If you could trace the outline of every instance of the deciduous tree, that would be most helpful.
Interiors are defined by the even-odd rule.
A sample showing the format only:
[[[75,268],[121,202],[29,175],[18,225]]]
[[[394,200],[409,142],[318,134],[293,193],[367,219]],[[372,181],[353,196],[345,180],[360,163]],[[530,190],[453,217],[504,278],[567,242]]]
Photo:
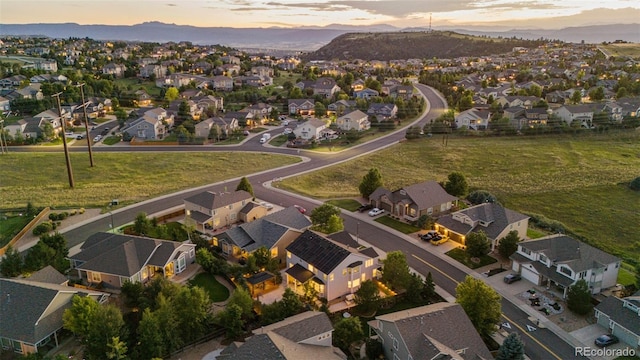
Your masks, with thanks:
[[[518,242],[522,239],[520,239],[516,230],[512,230],[514,231],[509,232],[505,237],[500,240],[498,247],[498,252],[503,258],[507,259],[516,251],[518,247]]]
[[[466,252],[472,257],[480,257],[487,254],[490,250],[490,244],[489,240],[486,234],[482,231],[477,232],[473,232],[467,235],[465,243],[466,247]]]
[[[341,319],[334,325],[333,340],[333,344],[341,349],[347,353],[349,353],[348,350],[349,346],[354,342],[364,337],[364,334],[361,323],[358,317],[350,317]]]
[[[371,280],[367,280],[362,282],[360,287],[355,293],[354,302],[365,312],[369,312],[376,309],[380,299],[379,292],[378,288],[375,282]]]
[[[458,172],[453,172],[448,175],[448,181],[446,182],[444,187],[445,191],[451,195],[463,198],[467,195],[469,186],[465,177],[462,173]]]
[[[341,213],[339,208],[335,206],[328,203],[325,203],[320,206],[315,208],[311,211],[310,218],[312,222],[315,229],[322,232],[326,233],[330,233],[338,231],[343,228],[342,220],[340,217]],[[332,221],[332,216],[334,218]],[[337,222],[335,218],[337,218]]]
[[[593,307],[591,300],[591,293],[589,287],[587,283],[584,279],[579,279],[576,283],[569,287],[567,294],[567,307],[572,311],[580,315],[584,315],[590,312]]]
[[[382,280],[393,288],[397,289],[399,288],[406,289],[411,276],[405,255],[400,251],[388,252],[386,257],[383,261]]]
[[[367,198],[379,187],[383,186],[382,176],[380,172],[377,168],[371,168],[368,172],[363,178],[359,186],[359,192],[363,197]]]
[[[496,331],[496,325],[500,321],[501,311],[500,295],[494,290],[482,281],[469,276],[456,287],[456,302],[462,306],[478,333],[484,338],[488,338]]]

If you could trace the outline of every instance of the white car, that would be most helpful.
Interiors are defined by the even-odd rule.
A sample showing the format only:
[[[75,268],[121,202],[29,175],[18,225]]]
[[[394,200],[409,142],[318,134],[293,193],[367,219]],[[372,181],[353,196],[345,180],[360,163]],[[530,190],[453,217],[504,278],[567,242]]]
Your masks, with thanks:
[[[290,128],[285,128],[284,130],[284,134],[289,134],[293,132],[294,131]]]
[[[93,140],[95,141],[93,142],[97,142],[101,140],[102,138],[102,136],[101,135],[97,135]]]
[[[384,209],[374,208],[368,212],[368,215],[372,217],[379,215],[384,213]]]

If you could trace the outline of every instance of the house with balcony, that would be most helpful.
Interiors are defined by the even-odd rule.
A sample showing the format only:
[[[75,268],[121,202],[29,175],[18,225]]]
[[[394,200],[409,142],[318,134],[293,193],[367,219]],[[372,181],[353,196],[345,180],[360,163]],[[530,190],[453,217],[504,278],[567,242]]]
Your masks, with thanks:
[[[336,119],[336,124],[339,129],[345,131],[353,130],[358,131],[362,131],[370,129],[371,125],[367,114],[359,110],[355,110],[341,116]]]
[[[309,116],[313,116],[315,113],[315,103],[313,99],[288,99],[288,110],[289,114],[294,115]]]
[[[454,359],[458,360],[467,359],[489,360],[494,358],[476,330],[462,307],[458,304],[442,302],[378,316],[367,323],[382,345],[386,359]]]
[[[595,307],[595,316],[598,324],[602,326],[619,339],[626,344],[637,351],[640,350],[640,290],[631,296],[620,298],[612,295],[607,297]]]
[[[455,117],[455,123],[457,128],[465,127],[471,130],[486,130],[488,126],[491,116],[490,111],[486,109],[472,108],[459,113]]]
[[[143,116],[135,120],[127,127],[122,131],[139,140],[160,140],[164,138],[173,124],[174,116],[168,114],[166,110],[161,108],[156,108],[144,112]]]
[[[73,269],[77,271],[79,278],[86,284],[114,290],[120,289],[125,282],[139,282],[144,283],[151,280],[155,276],[161,276],[169,278],[184,271],[195,262],[195,249],[196,245],[185,239],[183,242],[155,239],[142,236],[125,235],[101,232],[89,237],[82,245],[79,252],[69,257]]]
[[[412,185],[393,191],[380,187],[373,192],[369,197],[369,203],[375,207],[385,210],[389,214],[411,221],[416,221],[421,215],[434,216],[434,217],[451,210],[458,198],[447,193],[441,185],[435,181],[428,181]]]
[[[215,229],[237,223],[240,219],[239,214],[243,207],[252,201],[253,197],[250,193],[242,190],[231,192],[217,192],[206,191],[189,197],[184,199],[185,213],[185,223],[194,224],[197,230],[204,232],[207,229]]]
[[[554,110],[553,109],[553,113],[564,121],[570,126],[575,122],[582,128],[592,128],[593,124],[594,108],[592,105],[584,104],[580,104],[578,105],[564,105]]]
[[[452,240],[464,245],[466,238],[469,234],[482,231],[486,234],[491,244],[491,250],[495,250],[498,245],[500,240],[506,236],[512,231],[516,231],[520,239],[526,239],[529,217],[520,213],[506,208],[496,203],[483,203],[439,217],[435,224],[435,230],[448,237]]]
[[[213,246],[219,246],[224,254],[238,258],[246,256],[261,247],[265,247],[270,252],[272,257],[279,259],[281,265],[285,263],[286,248],[305,231],[311,227],[311,221],[293,206],[267,215],[267,209],[260,205],[253,203],[248,203],[240,212],[245,218],[245,223],[230,229],[216,236]],[[257,213],[256,209],[261,209]],[[250,214],[251,210],[255,214]]]
[[[521,274],[522,278],[526,279],[534,284],[548,287],[555,286],[566,296],[569,287],[582,279],[586,281],[592,294],[597,294],[606,289],[616,285],[621,259],[563,234],[555,234],[541,238],[520,242],[517,250],[511,257],[513,270]]]
[[[364,281],[376,279],[379,275],[379,265],[377,253],[371,253],[366,249],[355,248],[341,244],[311,230],[307,230],[286,247],[286,286],[297,292],[302,292],[307,283],[317,291],[319,296],[325,298],[330,302],[356,292]]]

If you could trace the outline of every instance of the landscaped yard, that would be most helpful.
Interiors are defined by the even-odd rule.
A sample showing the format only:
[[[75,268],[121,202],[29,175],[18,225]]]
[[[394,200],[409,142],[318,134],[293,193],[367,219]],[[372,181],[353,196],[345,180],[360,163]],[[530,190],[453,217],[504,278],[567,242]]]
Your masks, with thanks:
[[[274,138],[272,138],[269,142],[270,145],[278,147],[278,146],[282,146],[284,144],[288,141],[288,139],[287,135],[279,135]]]
[[[421,230],[420,228],[411,225],[401,221],[396,220],[390,217],[391,216],[384,216],[378,217],[375,221],[382,224],[392,228],[405,234],[409,234],[417,232]]]
[[[472,189],[485,189],[496,195],[501,203],[507,207],[526,214],[536,213],[561,222],[593,245],[624,258],[637,258],[640,253],[640,234],[632,224],[640,224],[640,212],[636,210],[640,200],[640,193],[632,191],[625,185],[639,174],[628,171],[640,168],[640,133],[614,133],[616,134],[500,137],[449,137],[446,148],[437,136],[402,143],[363,157],[318,171],[287,179],[277,185],[281,188],[317,198],[359,197],[358,185],[369,169],[375,167],[380,170],[385,187],[394,190],[401,187],[428,180],[445,181],[450,172],[457,171],[464,173]],[[610,235],[615,233],[615,241]]]
[[[299,158],[292,156],[274,155],[259,153],[249,155],[238,152],[213,152],[111,153],[99,152],[93,154],[96,166],[90,168],[87,153],[70,153],[75,183],[75,189],[69,189],[64,156],[60,153],[21,153],[13,152],[2,157],[3,162],[2,179],[0,190],[2,197],[0,208],[9,209],[24,207],[30,201],[37,207],[51,206],[61,208],[94,207],[103,208],[113,199],[119,199],[121,206],[184,189],[239,177],[256,172],[299,162]]]
[[[534,239],[543,237],[547,235],[546,233],[538,229],[533,228],[529,227],[527,230],[527,237],[531,239]]]
[[[480,268],[481,267],[495,263],[497,260],[489,255],[485,255],[479,258],[479,262],[473,262],[469,256],[466,251],[460,248],[456,248],[446,252],[446,256],[447,255],[461,263],[466,266],[472,269]]]
[[[103,144],[108,145],[113,145],[120,142],[121,140],[120,136],[110,136],[103,140]]]
[[[216,280],[214,276],[208,273],[201,273],[196,275],[193,279],[189,280],[189,285],[194,286],[198,286],[203,288],[208,295],[212,302],[220,302],[226,300],[229,296],[229,290],[222,284]]]
[[[355,200],[351,199],[332,199],[334,200],[329,200],[325,202],[328,203],[348,211],[353,211],[351,212],[357,211],[357,210],[362,204]]]
[[[25,216],[21,216],[18,214],[10,213],[4,213],[0,215],[0,248],[3,247],[28,224],[31,219]],[[26,206],[26,203],[23,205]]]

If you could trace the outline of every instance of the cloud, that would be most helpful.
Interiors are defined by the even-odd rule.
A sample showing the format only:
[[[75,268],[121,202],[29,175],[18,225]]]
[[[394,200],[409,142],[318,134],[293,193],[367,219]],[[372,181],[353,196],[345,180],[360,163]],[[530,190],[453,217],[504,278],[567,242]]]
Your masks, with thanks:
[[[165,5],[171,7],[176,7],[177,5],[172,3],[168,3],[168,4]]]

